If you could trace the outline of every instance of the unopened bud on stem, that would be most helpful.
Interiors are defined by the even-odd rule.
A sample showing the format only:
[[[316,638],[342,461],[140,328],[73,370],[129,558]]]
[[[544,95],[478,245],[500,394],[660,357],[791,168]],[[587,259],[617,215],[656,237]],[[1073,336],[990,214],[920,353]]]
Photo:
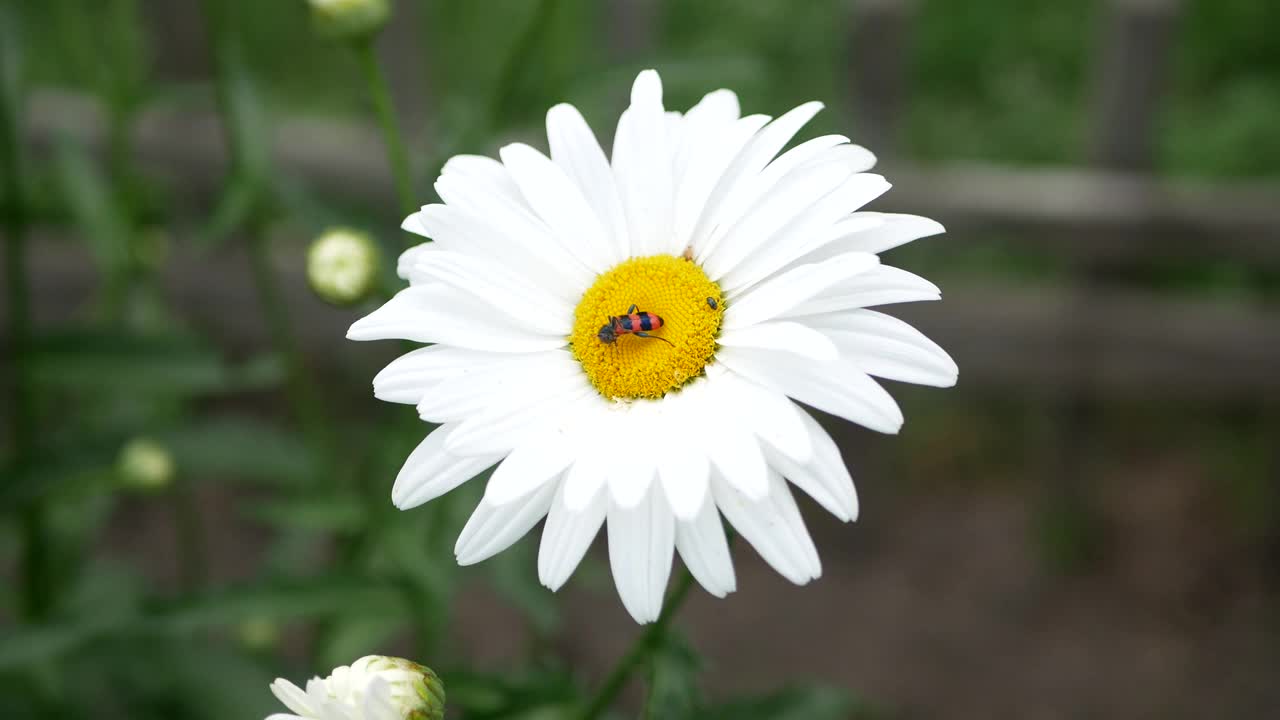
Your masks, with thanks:
[[[314,678],[308,682],[305,691],[287,680],[277,679],[271,686],[272,693],[298,717],[319,720],[338,717],[359,720],[442,720],[444,716],[445,696],[443,685],[434,672],[426,667],[404,659],[382,656],[366,656],[347,666],[339,666],[326,678]]]
[[[307,256],[307,278],[312,289],[325,301],[340,306],[355,304],[369,296],[376,287],[379,273],[380,257],[377,246],[367,234],[346,228],[335,228],[326,231],[311,244]]]
[[[142,491],[155,491],[167,487],[172,481],[174,473],[174,464],[172,456],[164,446],[148,438],[134,438],[122,448],[117,463],[117,472],[121,485],[130,489]]]
[[[313,22],[318,33],[324,36],[341,40],[362,41],[372,37],[386,24],[390,14],[389,0],[309,0]]]

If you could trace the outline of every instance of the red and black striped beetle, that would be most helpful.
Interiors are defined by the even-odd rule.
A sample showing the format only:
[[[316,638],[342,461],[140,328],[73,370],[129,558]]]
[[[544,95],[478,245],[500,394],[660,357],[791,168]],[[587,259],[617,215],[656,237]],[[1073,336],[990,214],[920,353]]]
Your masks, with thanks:
[[[616,342],[618,336],[626,334],[633,334],[638,337],[662,340],[668,344],[673,345],[670,341],[662,337],[649,334],[649,331],[656,330],[662,327],[664,323],[661,317],[655,314],[647,312],[637,312],[637,304],[633,304],[623,316],[610,316],[608,324],[604,325],[598,333],[598,338],[603,342],[609,344]]]

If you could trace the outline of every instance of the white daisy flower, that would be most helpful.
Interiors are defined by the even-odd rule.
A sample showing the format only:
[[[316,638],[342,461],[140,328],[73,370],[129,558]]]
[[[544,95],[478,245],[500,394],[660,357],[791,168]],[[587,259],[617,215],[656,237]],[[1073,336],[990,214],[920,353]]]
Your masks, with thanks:
[[[339,666],[326,678],[312,677],[304,690],[281,677],[270,685],[271,692],[294,714],[274,713],[265,720],[441,720],[444,715],[445,693],[439,678],[429,668],[404,659],[382,656],[366,656],[347,666]]]
[[[349,329],[352,340],[401,339],[434,344],[398,358],[373,380],[376,397],[416,405],[423,420],[440,424],[407,459],[391,493],[401,510],[423,505],[496,464],[483,498],[456,543],[457,560],[465,566],[500,553],[546,517],[539,554],[539,578],[553,591],[565,583],[604,524],[612,572],[624,606],[639,623],[658,617],[675,550],[706,591],[722,597],[736,586],[721,515],[782,575],[800,585],[818,577],[822,568],[787,481],[845,522],[859,513],[854,487],[835,442],[796,401],[885,433],[896,433],[904,419],[895,401],[871,376],[937,386],[954,385],[958,368],[944,351],[907,324],[868,307],[940,298],[940,289],[916,275],[880,264],[875,253],[943,230],[924,217],[858,211],[890,187],[882,176],[869,173],[875,157],[838,134],[819,137],[782,150],[822,105],[810,102],[778,117],[740,116],[737,97],[727,89],[711,92],[685,114],[665,110],[659,76],[652,69],[639,74],[617,128],[611,161],[575,107],[559,104],[546,116],[551,157],[519,142],[500,149],[501,160],[461,155],[449,160],[435,186],[443,200],[407,217],[403,228],[434,240],[403,253],[398,271],[411,285]]]

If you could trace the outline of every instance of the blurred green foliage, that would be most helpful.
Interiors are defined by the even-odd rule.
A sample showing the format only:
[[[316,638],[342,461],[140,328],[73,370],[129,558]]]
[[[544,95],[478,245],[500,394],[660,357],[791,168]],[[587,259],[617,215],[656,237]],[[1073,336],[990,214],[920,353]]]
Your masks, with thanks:
[[[69,325],[40,327],[25,352],[35,406],[33,462],[7,468],[0,489],[0,567],[44,564],[52,592],[23,617],[32,588],[19,579],[0,590],[0,717],[250,718],[275,709],[265,685],[277,673],[300,679],[411,637],[415,657],[442,670],[453,710],[472,718],[568,718],[585,702],[583,683],[547,651],[563,622],[555,599],[538,584],[529,539],[478,569],[456,569],[449,549],[478,493],[477,482],[413,514],[393,510],[386,487],[424,429],[410,413],[384,409],[377,424],[336,428],[343,400],[327,396],[296,352],[268,260],[271,226],[315,229],[369,212],[310,196],[296,180],[274,176],[266,144],[272,115],[320,113],[364,117],[369,105],[353,55],[310,34],[304,1],[222,0],[182,3],[199,21],[206,73],[169,81],[157,58],[162,0],[1,0],[5,97],[55,85],[92,93],[107,111],[108,155],[100,159],[69,140],[57,141],[48,163],[26,164],[27,213],[74,230],[96,265],[98,292]],[[774,114],[810,98],[829,102],[815,129],[849,131],[849,4],[843,0],[655,0],[651,44],[627,56],[611,47],[609,4],[590,0],[414,0],[401,3],[396,19],[418,39],[391,74],[413,80],[429,112],[423,139],[436,163],[451,151],[471,152],[539,126],[547,106],[574,101],[605,137],[635,69],[652,64],[663,71],[670,106],[686,107],[714,86],[736,88],[749,110]],[[1100,1],[929,0],[917,3],[909,60],[910,101],[900,139],[909,156],[933,164],[969,160],[1035,165],[1079,163],[1084,156]],[[1157,140],[1161,172],[1206,177],[1280,176],[1280,3],[1251,0],[1187,0],[1166,113]],[[220,347],[169,309],[158,279],[169,241],[213,251],[238,242],[255,254],[260,311],[271,318],[276,344],[251,354]],[[170,204],[166,189],[134,168],[129,136],[140,109],[165,102],[218,105],[231,140],[232,172],[216,203],[193,218]],[[651,718],[817,719],[883,716],[843,691],[802,687],[724,702],[705,698],[697,685],[702,662],[682,639],[672,636],[650,658]],[[484,583],[521,615],[528,651],[500,676],[451,665],[447,633],[455,597],[469,583]],[[207,577],[199,492],[236,485],[235,525],[256,532],[265,556],[235,583]],[[146,503],[172,517],[178,580],[158,582],[140,560],[119,557],[106,539],[113,514]],[[985,278],[998,271],[1027,282],[1053,281],[1065,271],[1040,256],[1014,254],[997,238],[936,259],[910,256],[915,269]],[[123,494],[114,470],[121,447],[143,435],[169,449],[176,469],[176,486],[144,498]],[[1253,277],[1235,265],[1151,273],[1151,285],[1241,291]],[[41,549],[33,559],[18,552],[24,544]],[[9,219],[24,220],[5,197]]]

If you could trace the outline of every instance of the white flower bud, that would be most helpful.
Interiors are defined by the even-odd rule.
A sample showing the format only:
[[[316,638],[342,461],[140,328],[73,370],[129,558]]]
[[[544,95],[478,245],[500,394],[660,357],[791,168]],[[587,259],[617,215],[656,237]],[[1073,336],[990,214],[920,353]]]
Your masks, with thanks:
[[[355,304],[368,296],[376,286],[379,273],[380,258],[377,246],[367,234],[346,228],[333,228],[325,232],[312,243],[307,253],[307,278],[312,289],[325,301],[339,306]]]
[[[382,656],[365,656],[349,666],[339,666],[326,678],[314,678],[308,682],[305,691],[287,680],[278,678],[270,687],[274,695],[294,713],[292,717],[307,720],[319,720],[338,717],[356,720],[443,720],[445,695],[442,683],[431,669],[404,659]],[[272,718],[290,717],[277,715]]]
[[[165,447],[148,438],[134,438],[122,448],[117,463],[117,470],[120,483],[125,487],[136,490],[153,491],[167,487],[172,481],[174,473],[174,464],[172,456]]]
[[[389,0],[309,0],[314,24],[319,33],[327,37],[348,40],[359,40],[367,38],[378,32],[388,19],[390,14]]]

